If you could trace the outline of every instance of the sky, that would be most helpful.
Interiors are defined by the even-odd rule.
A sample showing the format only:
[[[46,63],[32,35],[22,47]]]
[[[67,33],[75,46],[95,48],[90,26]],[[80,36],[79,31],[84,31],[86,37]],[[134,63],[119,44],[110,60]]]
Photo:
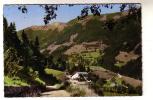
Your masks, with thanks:
[[[32,26],[37,25],[44,25],[43,18],[45,14],[45,11],[38,5],[26,5],[28,9],[28,13],[27,14],[23,14],[22,12],[18,10],[18,5],[4,5],[3,10],[3,14],[5,18],[6,16],[6,18],[8,22],[8,23],[13,22],[15,22],[16,26],[16,29],[19,30]],[[56,12],[57,12],[57,17],[56,19],[51,21],[50,23],[57,22],[62,22],[66,23],[71,20],[75,18],[81,14],[81,11],[84,6],[87,6],[85,5],[75,5],[71,7],[70,7],[67,5],[61,5]],[[113,9],[110,9],[102,7],[101,12],[101,14],[117,12],[119,12],[120,8],[119,10],[119,5],[114,5]]]

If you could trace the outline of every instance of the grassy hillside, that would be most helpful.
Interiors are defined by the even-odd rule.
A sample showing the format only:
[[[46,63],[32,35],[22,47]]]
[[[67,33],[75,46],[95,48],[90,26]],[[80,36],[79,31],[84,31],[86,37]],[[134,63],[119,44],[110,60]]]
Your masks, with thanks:
[[[29,38],[32,40],[37,36],[39,37],[41,48],[46,48],[49,44],[53,43],[57,44],[61,44],[65,42],[69,42],[71,36],[77,33],[79,35],[73,41],[77,44],[84,42],[86,42],[102,40],[104,44],[108,45],[108,48],[105,49],[103,57],[101,62],[102,66],[107,68],[108,69],[118,72],[118,70],[115,66],[116,62],[117,62],[115,58],[119,53],[121,51],[127,52],[131,52],[131,51],[141,56],[141,45],[135,50],[137,44],[141,44],[141,23],[140,18],[142,16],[132,15],[134,14],[126,16],[124,11],[124,15],[123,13],[117,13],[107,14],[99,16],[91,16],[91,15],[82,20],[80,20],[74,19],[65,24],[68,26],[66,27],[61,31],[56,30],[58,29],[51,30],[53,29],[47,30],[35,30],[29,29],[25,30]],[[142,79],[141,78],[141,69],[141,65],[139,61],[136,60],[131,62],[138,62],[138,64],[131,64],[123,65],[123,71],[120,67],[122,73],[126,72],[128,70],[128,72],[132,72],[139,71],[140,75],[133,75],[125,74],[136,78]],[[61,52],[66,50],[61,48],[53,53],[63,53]],[[21,37],[21,31],[17,34]],[[110,24],[113,25],[109,29]],[[132,66],[132,68],[128,69],[130,68],[127,66]],[[120,62],[119,65],[122,65],[122,62]],[[66,47],[67,50],[70,47]],[[124,68],[125,69],[127,70],[125,72]],[[139,70],[134,70],[137,69]],[[140,77],[136,77],[139,76],[140,76]]]
[[[110,33],[109,30],[105,29],[105,21],[101,20],[105,15],[107,19],[108,20],[113,19],[114,16],[118,16],[122,14],[120,13],[112,13],[114,14],[109,14],[93,17],[95,16],[89,16],[85,19],[79,21],[76,19],[74,19],[68,22],[66,27],[61,31],[59,32],[55,27],[55,29],[43,30],[39,30],[39,27],[38,30],[30,28],[27,28],[25,31],[30,39],[33,40],[34,40],[35,37],[38,36],[40,41],[41,47],[42,48],[44,48],[50,44],[54,42],[56,42],[58,44],[68,41],[69,41],[71,35],[77,33],[78,33],[78,37],[74,41],[78,43],[86,41],[101,40],[107,40],[107,39],[109,36],[106,37],[106,36],[109,32],[111,35],[115,35],[112,33],[117,33],[117,31],[114,31]],[[21,34],[22,30],[18,32],[18,35],[21,39]],[[124,32],[126,35],[125,31],[121,30],[118,30],[118,33]],[[54,26],[49,26],[52,27]]]
[[[56,30],[36,30],[28,29],[24,31],[27,33],[25,34],[27,34],[29,39],[33,41],[34,39],[35,41],[35,37],[38,36],[41,46],[41,48],[48,46],[49,44],[54,42],[54,41],[60,33]],[[22,30],[18,32],[18,35],[21,40],[21,36]]]
[[[50,75],[51,74],[55,77],[59,79],[63,77],[64,76],[64,72],[57,70],[46,68],[45,70],[46,74]]]

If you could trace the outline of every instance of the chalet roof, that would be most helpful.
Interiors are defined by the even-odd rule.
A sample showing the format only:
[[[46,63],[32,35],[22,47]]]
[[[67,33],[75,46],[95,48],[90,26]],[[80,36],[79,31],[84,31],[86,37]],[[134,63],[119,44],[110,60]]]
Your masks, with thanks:
[[[74,74],[89,74],[86,72],[77,72]]]
[[[86,45],[96,45],[100,43],[101,42],[95,41],[91,41],[93,42],[84,42],[81,44]]]

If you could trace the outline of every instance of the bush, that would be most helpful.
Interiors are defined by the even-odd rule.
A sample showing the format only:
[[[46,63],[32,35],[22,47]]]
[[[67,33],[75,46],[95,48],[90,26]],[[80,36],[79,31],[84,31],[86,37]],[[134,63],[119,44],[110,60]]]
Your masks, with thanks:
[[[85,96],[86,94],[86,92],[84,90],[74,86],[71,85],[65,89],[72,94],[70,95],[73,96],[78,96],[76,97],[81,96]]]
[[[39,83],[41,85],[45,85],[45,82],[40,79],[41,78],[36,78],[35,81]]]
[[[28,86],[29,85],[26,81],[21,79],[18,77],[14,77],[4,76],[4,85],[7,86]]]
[[[65,81],[60,88],[61,89],[68,89],[66,88],[71,85],[70,84],[68,81]]]
[[[141,86],[135,87],[131,87],[133,86],[128,85],[128,93],[131,94],[135,94],[142,95],[142,87]]]
[[[21,66],[19,66],[19,62],[20,60],[17,54],[17,53],[16,49],[12,48],[7,49],[4,53],[4,74],[10,76],[14,76],[22,69],[24,68]]]
[[[139,86],[137,87],[136,88],[136,93],[140,95],[142,95],[142,88],[143,87]]]

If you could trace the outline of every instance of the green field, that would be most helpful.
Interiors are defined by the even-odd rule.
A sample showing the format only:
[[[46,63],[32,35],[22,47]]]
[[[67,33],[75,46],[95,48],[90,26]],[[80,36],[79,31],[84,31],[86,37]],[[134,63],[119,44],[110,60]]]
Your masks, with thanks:
[[[14,77],[12,78],[8,76],[4,76],[4,85],[7,86],[29,86],[29,85],[26,81],[21,79],[18,77]]]
[[[51,74],[55,77],[59,79],[60,78],[64,75],[64,72],[57,70],[46,68],[45,71],[46,74],[50,75]]]
[[[87,52],[79,54],[85,59],[95,59],[99,57],[100,57],[100,53],[97,49],[97,51]]]
[[[80,62],[84,63],[86,66],[97,66],[98,64],[98,60],[102,58],[101,57],[104,55],[102,54],[101,54],[99,50],[95,50],[97,51],[88,51],[77,54],[72,54],[74,55],[69,56],[68,61],[69,63],[73,63],[78,64]]]

